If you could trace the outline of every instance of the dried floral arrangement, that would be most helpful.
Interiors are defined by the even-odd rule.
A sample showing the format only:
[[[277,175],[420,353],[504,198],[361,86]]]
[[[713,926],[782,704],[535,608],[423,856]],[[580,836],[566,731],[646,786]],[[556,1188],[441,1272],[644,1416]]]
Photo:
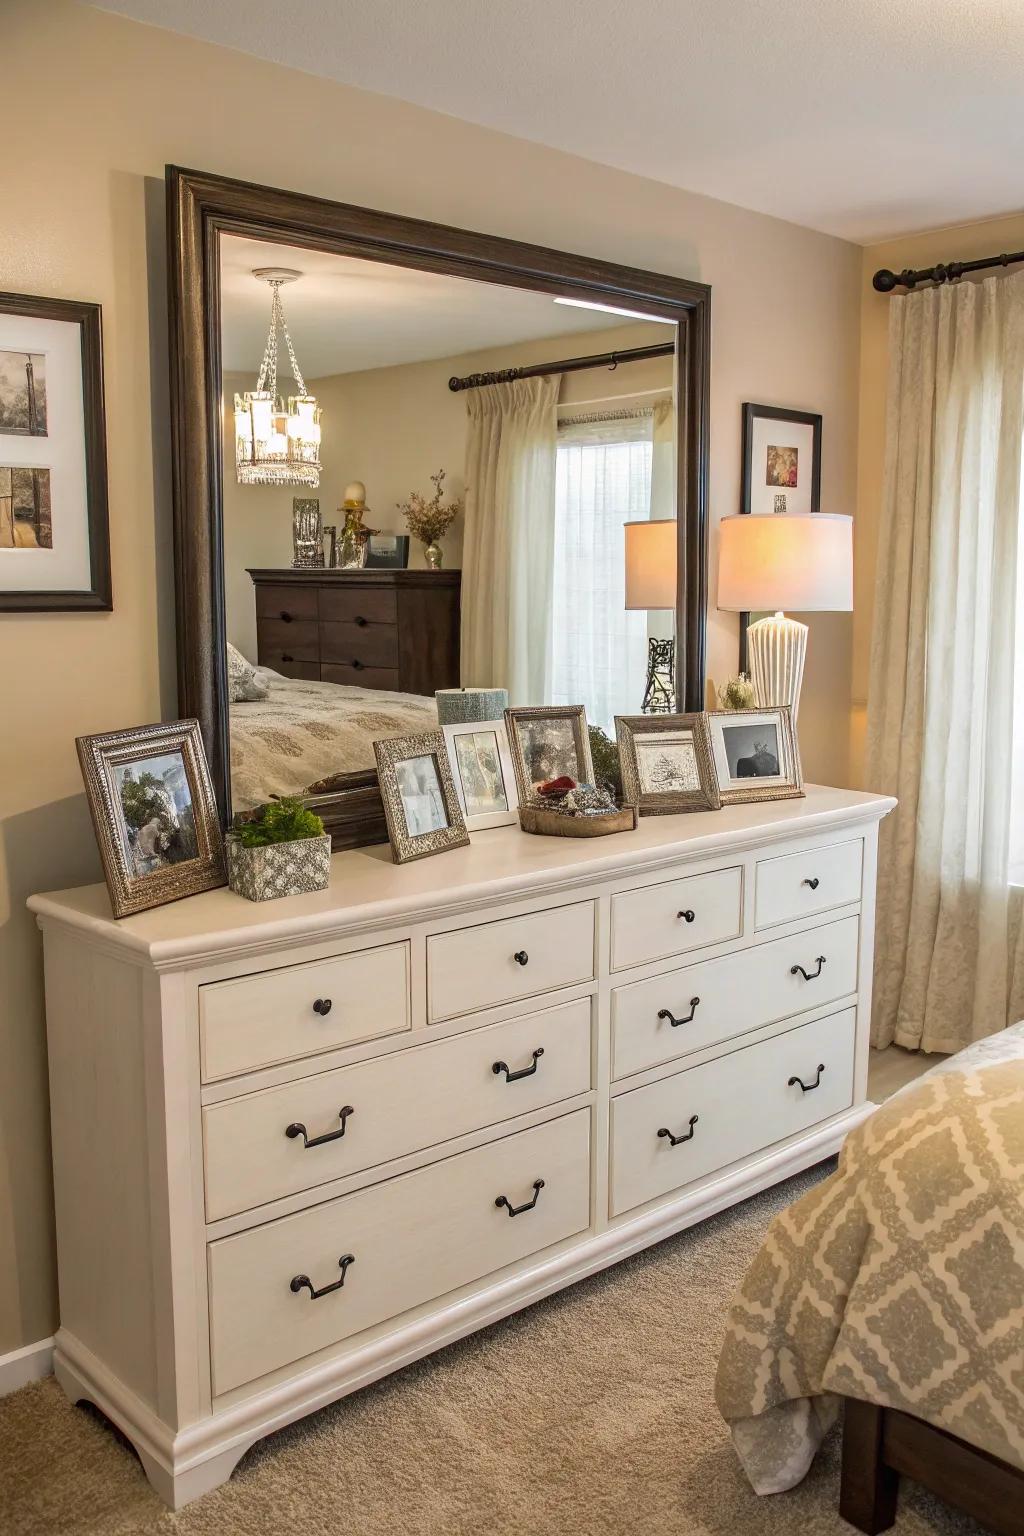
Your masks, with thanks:
[[[412,492],[406,504],[395,504],[404,517],[412,535],[427,545],[435,543],[448,529],[463,509],[463,501],[460,497],[450,500],[446,506],[442,505],[444,496],[443,483],[447,472],[442,469],[430,477],[434,490],[434,495],[429,501],[420,493]]]

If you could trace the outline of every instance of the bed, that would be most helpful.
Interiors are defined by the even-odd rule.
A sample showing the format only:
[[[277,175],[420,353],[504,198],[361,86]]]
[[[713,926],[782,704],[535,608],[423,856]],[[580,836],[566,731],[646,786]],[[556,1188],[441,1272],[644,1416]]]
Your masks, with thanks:
[[[339,776],[375,768],[374,740],[438,729],[436,705],[431,697],[284,677],[269,668],[257,668],[255,677],[268,688],[266,698],[229,704],[232,799],[234,810],[247,810],[274,796],[302,794],[311,790],[321,793]]]
[[[945,1061],[888,1101],[846,1140],[838,1170],[775,1220],[731,1308],[716,1384],[716,1397],[749,1480],[759,1494],[782,1492],[800,1481],[847,1399],[841,1513],[864,1530],[882,1530],[893,1522],[898,1474],[904,1470],[1001,1530],[1020,1532],[1024,1495],[1024,1024],[1019,1024]],[[1015,1487],[1012,1515],[1004,1495]]]

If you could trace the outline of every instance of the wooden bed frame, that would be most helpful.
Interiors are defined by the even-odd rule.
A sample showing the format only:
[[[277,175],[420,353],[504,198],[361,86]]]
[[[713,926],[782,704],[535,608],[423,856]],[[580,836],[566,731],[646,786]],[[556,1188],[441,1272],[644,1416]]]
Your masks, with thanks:
[[[847,1397],[845,1405],[840,1502],[840,1515],[860,1530],[874,1536],[895,1524],[900,1475],[908,1476],[967,1513],[999,1536],[1024,1536],[1024,1473],[955,1437],[902,1412]]]

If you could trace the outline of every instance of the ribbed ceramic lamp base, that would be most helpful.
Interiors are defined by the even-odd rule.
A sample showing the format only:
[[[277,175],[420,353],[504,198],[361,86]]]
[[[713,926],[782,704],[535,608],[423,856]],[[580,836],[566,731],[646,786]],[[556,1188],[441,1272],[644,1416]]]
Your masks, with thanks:
[[[752,682],[759,707],[790,704],[795,720],[798,710],[807,645],[808,629],[806,625],[780,614],[757,621],[747,629],[747,638]]]

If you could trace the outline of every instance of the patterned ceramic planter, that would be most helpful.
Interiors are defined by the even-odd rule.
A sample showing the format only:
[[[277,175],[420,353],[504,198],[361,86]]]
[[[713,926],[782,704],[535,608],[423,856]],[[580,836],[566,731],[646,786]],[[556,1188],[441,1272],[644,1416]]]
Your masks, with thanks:
[[[236,835],[228,833],[226,841],[229,886],[234,891],[252,901],[261,901],[326,889],[330,879],[331,840],[329,835],[251,848],[243,846]]]

